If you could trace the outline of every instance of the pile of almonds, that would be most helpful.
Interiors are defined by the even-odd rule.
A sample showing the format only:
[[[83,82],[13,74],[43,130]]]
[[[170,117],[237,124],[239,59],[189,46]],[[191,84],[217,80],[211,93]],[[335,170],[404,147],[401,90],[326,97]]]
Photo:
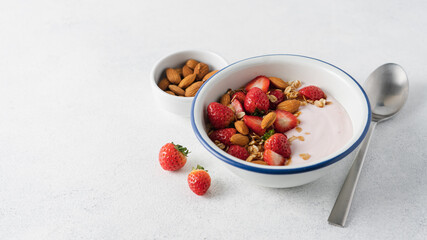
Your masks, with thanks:
[[[217,72],[219,70],[210,71],[209,66],[203,62],[199,62],[193,59],[189,59],[182,68],[167,68],[165,72],[166,77],[160,80],[158,84],[159,88],[168,93],[172,95],[180,96],[191,97],[195,96],[197,92],[204,82]]]

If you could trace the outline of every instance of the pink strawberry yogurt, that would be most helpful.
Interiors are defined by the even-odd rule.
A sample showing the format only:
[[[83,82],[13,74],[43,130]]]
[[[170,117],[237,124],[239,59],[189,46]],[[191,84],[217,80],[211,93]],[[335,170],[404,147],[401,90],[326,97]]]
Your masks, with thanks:
[[[299,166],[318,161],[323,158],[327,157],[341,148],[351,139],[353,130],[350,118],[343,106],[335,99],[331,96],[327,96],[327,101],[333,103],[320,108],[312,104],[308,104],[305,106],[301,106],[299,111],[301,112],[298,118],[300,121],[299,127],[286,132],[288,139],[294,137],[302,136],[305,140],[295,139],[291,142],[292,157],[291,161],[286,165],[291,166]],[[310,155],[309,159],[305,160],[299,154],[308,154]]]

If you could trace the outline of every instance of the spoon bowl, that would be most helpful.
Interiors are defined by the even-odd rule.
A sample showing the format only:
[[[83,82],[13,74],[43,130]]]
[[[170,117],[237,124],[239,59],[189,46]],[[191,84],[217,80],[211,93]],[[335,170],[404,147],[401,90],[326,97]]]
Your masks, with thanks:
[[[364,85],[364,88],[367,94],[371,104],[372,114],[372,120],[377,122],[391,117],[399,111],[403,106],[408,96],[409,85],[406,73],[400,65],[393,63],[387,63],[378,68],[369,76]]]

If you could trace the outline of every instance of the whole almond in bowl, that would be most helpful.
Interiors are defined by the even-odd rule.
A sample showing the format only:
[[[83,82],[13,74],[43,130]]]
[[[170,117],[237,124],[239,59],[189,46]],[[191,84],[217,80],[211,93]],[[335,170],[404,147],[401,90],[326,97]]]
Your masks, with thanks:
[[[174,53],[166,56],[158,61],[151,70],[150,77],[153,95],[157,104],[160,108],[180,116],[189,117],[191,110],[191,105],[194,97],[205,81],[216,73],[216,71],[228,65],[226,61],[220,56],[211,52],[203,50],[187,50]],[[194,69],[199,65],[196,72],[194,74]],[[190,75],[195,74],[194,77]],[[199,73],[199,79],[197,76]]]

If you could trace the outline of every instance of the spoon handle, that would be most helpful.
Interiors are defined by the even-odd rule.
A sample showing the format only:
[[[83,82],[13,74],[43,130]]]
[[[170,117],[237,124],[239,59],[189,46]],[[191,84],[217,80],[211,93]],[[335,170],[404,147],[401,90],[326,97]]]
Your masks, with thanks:
[[[353,197],[363,164],[371,137],[372,133],[374,130],[377,122],[372,121],[369,129],[367,133],[366,137],[363,141],[359,151],[356,156],[356,157],[343,185],[328,219],[328,222],[331,224],[340,226],[344,227],[346,222],[347,217],[350,209]]]

